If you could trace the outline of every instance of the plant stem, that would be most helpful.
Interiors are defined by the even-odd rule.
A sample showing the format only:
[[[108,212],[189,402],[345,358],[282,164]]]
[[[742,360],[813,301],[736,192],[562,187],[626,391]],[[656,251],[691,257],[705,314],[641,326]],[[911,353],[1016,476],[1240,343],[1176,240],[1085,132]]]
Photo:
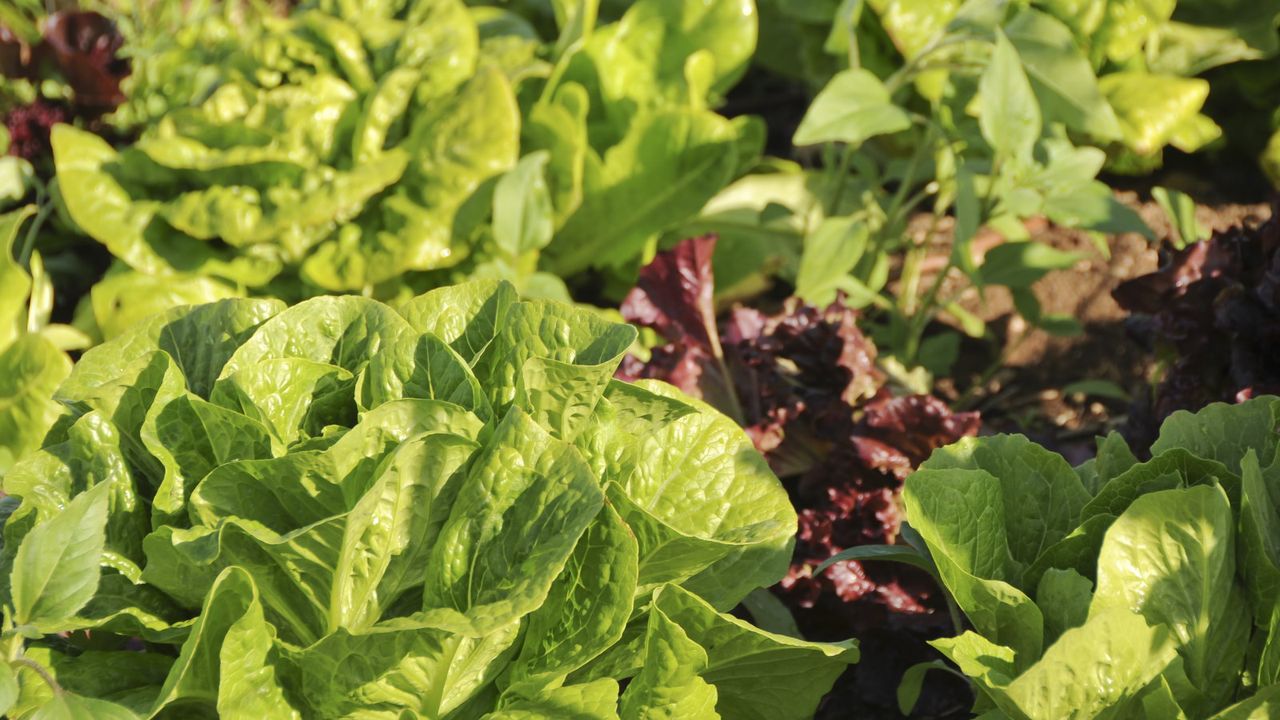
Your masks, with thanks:
[[[25,657],[19,657],[9,661],[15,665],[19,665],[30,669],[34,672],[53,690],[56,695],[63,695],[65,691],[47,669],[37,662]]]
[[[43,188],[37,182],[37,212],[23,239],[22,245],[16,260],[21,267],[29,267],[29,262],[39,231],[52,209],[52,203],[47,196]]]
[[[7,661],[12,662],[16,660],[20,655],[23,647],[23,637],[15,632],[10,638],[10,643],[6,653],[6,657]]]
[[[954,262],[954,253],[948,255],[947,261],[934,279],[918,306],[917,311],[908,317],[908,332],[904,362],[916,363],[923,334],[930,320],[934,317],[937,297]],[[927,248],[931,245],[942,215],[935,210],[922,247],[927,255]]]
[[[940,50],[970,41],[971,37],[967,35],[950,35],[940,34],[886,80],[885,85],[891,95],[912,79],[926,59],[932,54]]]
[[[842,149],[833,178],[830,180],[831,188],[828,193],[824,210],[827,216],[832,216],[838,214],[838,204],[842,197],[849,172],[852,157],[855,151],[852,146],[846,145]]]

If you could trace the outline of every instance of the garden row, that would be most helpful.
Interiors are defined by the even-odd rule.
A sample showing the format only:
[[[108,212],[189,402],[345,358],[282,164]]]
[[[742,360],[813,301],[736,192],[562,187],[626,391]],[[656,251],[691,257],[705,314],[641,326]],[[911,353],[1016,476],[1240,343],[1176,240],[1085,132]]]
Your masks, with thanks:
[[[1280,714],[1280,409],[1280,254],[1279,220],[1208,232],[1186,193],[1151,187],[1172,231],[1159,236],[1101,179],[1156,173],[1164,161],[1233,163],[1260,188],[1280,164],[1271,111],[1279,106],[1280,2],[670,0],[482,3],[442,0],[175,3],[107,0],[58,9],[18,0],[0,18],[0,410],[1,712],[15,718],[252,717],[582,718],[1103,717],[1262,718]],[[1018,323],[1058,337],[1089,332],[1075,316],[1046,311],[1033,287],[1047,275],[1108,254],[1116,234],[1140,235],[1161,248],[1161,269],[1122,282],[1113,293],[1155,359],[1150,376],[1074,386],[1134,400],[1083,465],[1019,435],[990,435],[968,401],[990,375],[960,370],[975,344],[994,345],[1001,330],[982,309],[991,292],[1008,296]],[[1045,222],[1089,238],[1088,253],[1043,241],[1034,229]]]

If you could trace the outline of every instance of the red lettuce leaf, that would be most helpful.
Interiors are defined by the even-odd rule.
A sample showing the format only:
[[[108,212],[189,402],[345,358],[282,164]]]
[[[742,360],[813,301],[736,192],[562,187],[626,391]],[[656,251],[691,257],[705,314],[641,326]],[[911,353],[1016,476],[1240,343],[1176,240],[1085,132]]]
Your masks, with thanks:
[[[629,357],[619,374],[627,378],[654,378],[668,381],[692,396],[702,398],[738,420],[787,488],[801,518],[792,570],[774,591],[791,606],[807,635],[827,639],[843,638],[882,622],[886,614],[918,615],[927,624],[940,622],[941,593],[923,573],[891,563],[840,562],[815,578],[811,569],[851,545],[895,543],[901,522],[899,495],[903,478],[936,448],[977,432],[980,421],[975,413],[952,413],[943,401],[922,394],[895,398],[884,385],[885,375],[876,368],[876,346],[858,328],[858,312],[839,299],[823,309],[789,298],[776,314],[736,306],[717,324],[711,263],[715,237],[693,238],[659,254],[640,273],[639,281],[621,308],[626,320],[655,330],[667,341],[645,362]]]
[[[1167,254],[1159,270],[1122,283],[1112,293],[1118,303],[1132,314],[1127,323],[1134,337],[1154,348],[1164,365],[1153,392],[1139,393],[1131,411],[1128,434],[1134,447],[1149,447],[1163,419],[1176,410],[1196,410],[1211,402],[1243,400],[1256,394],[1280,392],[1280,261],[1280,207],[1273,208],[1271,219],[1257,226],[1240,226],[1215,234],[1210,239]]]

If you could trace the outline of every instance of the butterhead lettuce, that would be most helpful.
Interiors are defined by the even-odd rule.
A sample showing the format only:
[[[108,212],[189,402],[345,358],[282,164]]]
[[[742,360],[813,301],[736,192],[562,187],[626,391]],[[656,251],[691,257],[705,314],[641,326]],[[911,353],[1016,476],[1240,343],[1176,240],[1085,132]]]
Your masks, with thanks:
[[[96,717],[351,718],[806,718],[857,651],[853,644],[819,644],[767,633],[725,613],[753,589],[775,582],[789,567],[796,517],[781,486],[734,421],[658,382],[627,384],[611,378],[636,331],[565,304],[519,300],[510,284],[479,282],[434,290],[396,308],[359,296],[321,297],[289,307],[275,300],[233,299],[170,310],[85,353],[54,395],[63,411],[41,447],[4,476],[8,504],[2,552],[7,643],[24,664],[0,666],[0,700],[13,718],[71,703]]]

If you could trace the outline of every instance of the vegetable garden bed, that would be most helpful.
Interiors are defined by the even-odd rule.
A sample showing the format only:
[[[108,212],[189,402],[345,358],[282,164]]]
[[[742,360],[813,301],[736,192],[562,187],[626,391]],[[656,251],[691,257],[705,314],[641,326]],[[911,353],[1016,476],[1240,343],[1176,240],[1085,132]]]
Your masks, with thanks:
[[[1275,0],[302,0],[9,0],[0,12],[0,715],[11,718],[366,718],[449,720],[727,720],[1164,718],[1230,720],[1280,717],[1280,217],[1280,3]]]

